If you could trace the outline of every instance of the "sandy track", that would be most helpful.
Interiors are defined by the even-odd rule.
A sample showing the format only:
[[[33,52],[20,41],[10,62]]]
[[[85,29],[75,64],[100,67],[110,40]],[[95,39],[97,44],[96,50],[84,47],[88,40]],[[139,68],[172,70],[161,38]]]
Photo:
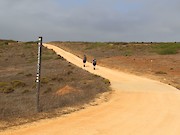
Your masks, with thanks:
[[[24,126],[19,129],[13,130],[9,130],[0,133],[0,134],[5,135],[61,135],[127,135],[180,135],[180,92],[175,88],[165,84],[152,80],[121,72],[98,66],[97,65],[97,70],[93,71],[91,63],[87,63],[87,65],[84,69],[92,73],[97,74],[110,80],[112,85],[111,86],[114,91],[111,97],[110,101],[103,103],[100,105],[87,108],[78,112],[73,113],[69,115],[58,118],[48,120],[44,120],[37,122],[33,124],[29,124]],[[82,68],[82,60],[79,58],[52,45],[44,44],[47,48],[55,50],[59,54],[72,63]]]

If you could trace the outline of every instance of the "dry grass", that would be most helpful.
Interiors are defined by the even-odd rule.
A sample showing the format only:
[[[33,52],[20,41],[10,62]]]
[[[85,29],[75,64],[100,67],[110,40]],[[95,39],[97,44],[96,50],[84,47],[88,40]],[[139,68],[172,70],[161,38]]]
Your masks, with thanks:
[[[150,43],[142,42],[132,42],[128,43],[118,42],[108,42],[104,43],[88,42],[51,42],[51,44],[53,44],[73,53],[78,56],[82,58],[85,53],[87,57],[87,61],[92,62],[93,57],[97,59],[99,65],[105,66],[111,68],[119,69],[121,71],[128,72],[142,76],[145,76],[153,79],[158,80],[171,85],[179,89],[180,89],[180,43],[176,42],[172,43],[158,43],[148,42]]]
[[[4,121],[5,124],[0,126],[0,130],[6,128],[10,126],[16,125],[35,120],[48,117],[54,117],[54,110],[57,109],[67,107],[80,106],[84,104],[89,102],[95,98],[97,94],[102,93],[109,90],[109,84],[102,78],[91,74],[86,71],[80,69],[66,61],[61,56],[57,56],[54,52],[43,47],[42,56],[41,84],[40,95],[40,108],[41,112],[39,115],[36,111],[36,85],[35,81],[36,77],[37,55],[37,44],[33,42],[25,43],[19,43],[13,42],[9,45],[8,42],[0,41],[1,45],[0,46],[1,57],[0,58],[0,98],[0,121]],[[70,92],[65,94],[59,95],[56,94],[57,91],[65,87],[67,85],[78,91],[74,92]],[[46,115],[43,114],[46,112]]]

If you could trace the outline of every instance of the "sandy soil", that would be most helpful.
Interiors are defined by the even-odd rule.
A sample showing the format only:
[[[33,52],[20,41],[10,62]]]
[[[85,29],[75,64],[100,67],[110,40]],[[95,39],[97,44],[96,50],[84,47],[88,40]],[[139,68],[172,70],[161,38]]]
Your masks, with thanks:
[[[104,67],[97,66],[97,70],[93,70],[91,63],[87,63],[87,65],[84,69],[90,72],[101,76],[106,78],[110,80],[113,93],[109,101],[97,106],[90,107],[88,108],[59,118],[43,120],[35,123],[25,125],[16,129],[11,129],[0,133],[2,135],[49,135],[53,134],[72,135],[117,135],[121,134],[122,135],[180,135],[180,129],[179,127],[180,123],[180,91],[177,89],[168,85],[156,81],[141,77],[121,72],[116,70],[112,70]],[[82,60],[75,56],[62,50],[57,47],[46,44],[43,45],[47,47],[54,50],[59,54],[69,61],[73,63],[82,68]]]

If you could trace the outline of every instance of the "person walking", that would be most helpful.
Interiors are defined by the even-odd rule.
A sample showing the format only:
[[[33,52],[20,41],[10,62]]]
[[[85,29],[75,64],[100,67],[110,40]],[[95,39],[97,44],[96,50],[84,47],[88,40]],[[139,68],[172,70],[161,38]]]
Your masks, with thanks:
[[[97,63],[95,58],[94,60],[93,58],[93,63],[92,61],[93,65],[94,71],[95,69],[95,67]]]
[[[85,54],[83,60],[84,68],[87,60],[87,59],[86,55]]]

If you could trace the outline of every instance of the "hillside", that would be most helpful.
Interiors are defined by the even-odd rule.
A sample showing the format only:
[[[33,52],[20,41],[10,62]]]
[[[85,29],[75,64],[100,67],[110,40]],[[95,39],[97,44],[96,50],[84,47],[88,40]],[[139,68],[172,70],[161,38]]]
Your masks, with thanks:
[[[73,53],[77,55],[78,57],[83,58],[83,55],[86,54],[89,62],[92,62],[92,59],[95,58],[97,59],[97,63],[100,65],[111,68],[116,69],[121,71],[135,74],[139,76],[143,76],[157,80],[168,84],[180,89],[180,43],[143,43],[139,42],[139,43],[135,42],[130,43],[118,42],[108,42],[110,43],[104,42],[51,42],[51,44],[53,44]]]
[[[68,111],[64,111],[63,108],[72,107],[78,108],[82,108],[83,104],[89,103],[91,101],[100,93],[104,92],[109,91],[109,83],[104,79],[98,76],[90,74],[86,71],[82,70],[74,65],[68,62],[60,56],[57,56],[54,52],[43,47],[42,56],[42,66],[40,98],[40,105],[41,113],[37,114],[36,109],[36,83],[35,83],[37,63],[37,43],[35,42],[18,43],[14,41],[9,41],[1,40],[0,43],[0,109],[0,129],[3,129],[7,127],[24,123],[44,118],[58,116],[64,113],[69,113]],[[70,111],[74,111],[71,108]]]
[[[108,79],[111,83],[111,87],[113,91],[107,101],[95,106],[88,107],[84,109],[65,116],[52,119],[41,120],[31,124],[26,124],[18,128],[9,129],[4,131],[5,132],[0,132],[1,135],[17,135],[21,134],[24,135],[45,134],[49,135],[53,134],[74,135],[74,134],[81,135],[88,134],[92,135],[93,134],[114,135],[118,134],[129,135],[131,134],[136,135],[176,135],[180,134],[179,124],[180,126],[180,113],[179,115],[180,107],[180,91],[173,87],[155,80],[150,79],[127,73],[104,67],[97,65],[96,70],[93,70],[91,62],[87,62],[84,69],[91,73],[96,74]],[[67,60],[73,63],[79,67],[82,67],[82,60],[71,53],[67,52],[60,48],[56,46],[49,44],[44,44],[47,48],[52,49],[63,56]]]

